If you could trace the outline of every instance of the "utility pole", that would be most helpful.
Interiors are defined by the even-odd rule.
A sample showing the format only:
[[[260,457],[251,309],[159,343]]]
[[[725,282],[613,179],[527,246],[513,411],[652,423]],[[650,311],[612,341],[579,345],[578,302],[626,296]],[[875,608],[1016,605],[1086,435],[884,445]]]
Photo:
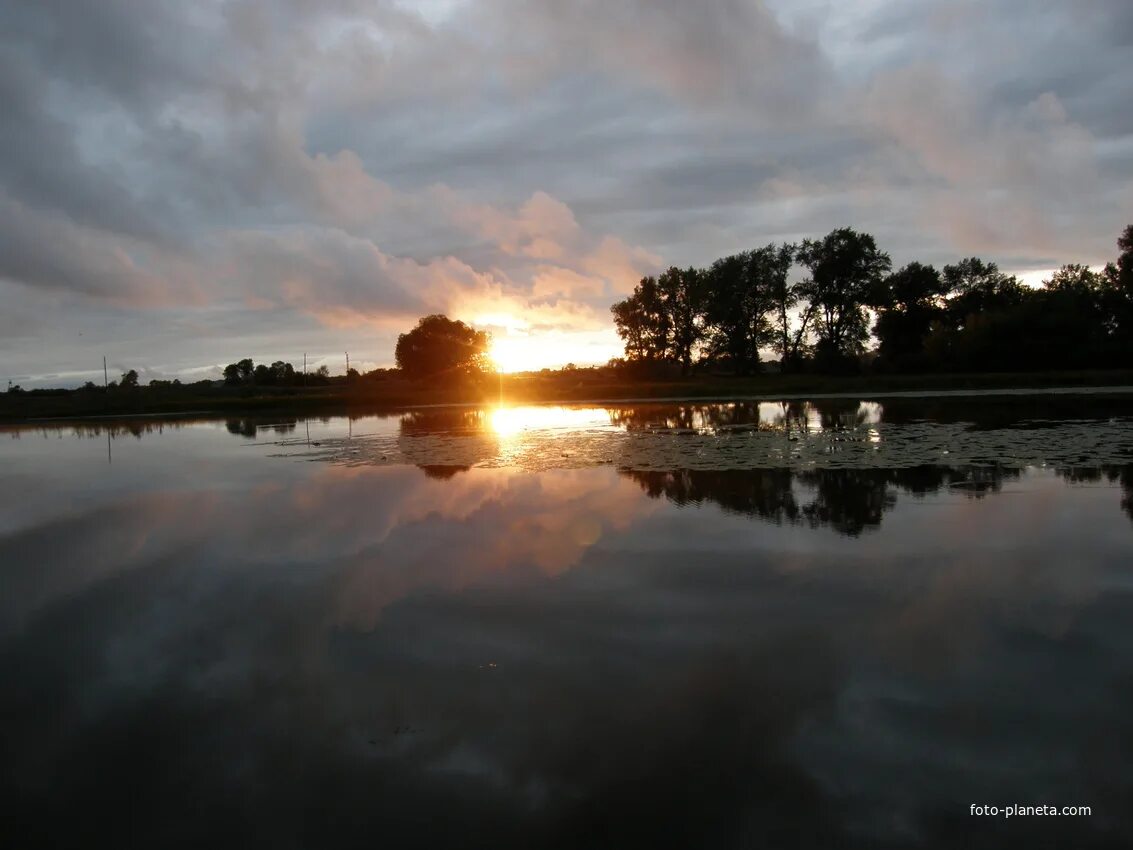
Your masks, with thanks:
[[[307,379],[307,356],[305,351],[303,354],[303,383],[306,387]]]
[[[350,365],[349,362],[349,353],[345,351],[346,359],[346,374],[348,380],[349,378]]]
[[[108,384],[107,365],[106,358],[104,355],[103,359],[104,375],[104,389],[108,389]]]

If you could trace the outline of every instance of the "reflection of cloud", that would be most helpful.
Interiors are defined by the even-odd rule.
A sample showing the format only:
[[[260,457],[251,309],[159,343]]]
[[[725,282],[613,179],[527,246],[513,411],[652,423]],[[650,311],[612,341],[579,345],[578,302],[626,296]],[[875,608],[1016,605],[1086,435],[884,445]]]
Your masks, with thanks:
[[[125,500],[104,495],[97,509],[0,538],[6,581],[0,649],[0,679],[10,684],[0,715],[6,763],[0,790],[20,803],[5,832],[21,840],[51,823],[55,838],[86,830],[206,843],[211,835],[284,844],[310,829],[315,843],[346,844],[380,834],[402,846],[443,846],[472,837],[488,846],[753,846],[801,834],[818,846],[866,847],[885,841],[950,846],[965,827],[950,820],[955,800],[994,794],[1008,783],[1017,799],[1078,795],[1106,814],[1066,826],[1011,824],[1013,837],[1037,844],[1036,829],[1077,847],[1131,834],[1123,799],[1130,729],[1119,672],[1128,668],[1127,615],[1112,589],[1126,572],[1129,526],[1113,509],[1113,488],[1071,488],[1049,475],[1030,473],[1007,494],[977,501],[942,488],[928,501],[902,497],[879,533],[852,540],[802,526],[756,525],[736,512],[669,508],[608,468],[540,473],[473,469],[439,480],[412,468],[297,465],[295,473],[205,492],[165,491]],[[901,488],[931,494],[943,480],[919,470]],[[124,792],[139,808],[122,812]]]

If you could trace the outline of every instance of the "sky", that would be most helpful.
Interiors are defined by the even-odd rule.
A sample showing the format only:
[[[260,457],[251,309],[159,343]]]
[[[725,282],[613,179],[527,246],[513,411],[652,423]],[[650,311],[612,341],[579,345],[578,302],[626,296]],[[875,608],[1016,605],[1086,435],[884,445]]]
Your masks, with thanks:
[[[423,315],[440,312],[492,331],[513,359],[534,367],[603,361],[621,351],[608,311],[644,274],[847,226],[872,233],[897,266],[914,259],[941,265],[974,254],[1032,278],[1064,263],[1100,264],[1116,256],[1116,237],[1133,216],[1133,5],[1126,0],[1039,4],[1028,0],[621,0],[200,0],[0,0],[0,351],[7,379],[26,386],[73,384],[130,368],[149,378],[201,379],[242,357],[343,369],[392,365],[394,341]]]

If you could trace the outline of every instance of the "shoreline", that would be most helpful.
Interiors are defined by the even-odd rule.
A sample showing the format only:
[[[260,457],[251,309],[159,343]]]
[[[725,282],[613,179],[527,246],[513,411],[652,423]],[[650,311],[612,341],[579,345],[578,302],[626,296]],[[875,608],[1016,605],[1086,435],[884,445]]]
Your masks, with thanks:
[[[954,388],[814,390],[777,391],[770,387],[763,392],[746,392],[657,395],[584,395],[532,398],[525,394],[447,401],[384,400],[368,393],[349,392],[314,395],[273,395],[202,400],[186,398],[186,410],[170,409],[171,400],[167,399],[156,409],[66,413],[62,410],[53,415],[15,417],[8,411],[0,412],[0,426],[14,426],[106,420],[162,419],[171,420],[180,418],[219,419],[226,417],[289,414],[299,417],[393,415],[414,410],[475,408],[499,406],[557,406],[572,407],[611,405],[770,403],[782,401],[849,400],[999,398],[1022,399],[1047,396],[1068,397],[1076,396],[1133,398],[1133,383],[1046,386],[977,386]]]

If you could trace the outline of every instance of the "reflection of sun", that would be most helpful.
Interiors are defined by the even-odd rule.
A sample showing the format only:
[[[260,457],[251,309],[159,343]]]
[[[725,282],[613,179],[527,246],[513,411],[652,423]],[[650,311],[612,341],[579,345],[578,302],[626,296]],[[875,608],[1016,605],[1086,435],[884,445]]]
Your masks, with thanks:
[[[508,438],[528,430],[557,430],[580,431],[609,425],[609,417],[605,410],[600,408],[568,408],[560,406],[501,406],[492,409],[489,414],[490,427],[500,438]]]

